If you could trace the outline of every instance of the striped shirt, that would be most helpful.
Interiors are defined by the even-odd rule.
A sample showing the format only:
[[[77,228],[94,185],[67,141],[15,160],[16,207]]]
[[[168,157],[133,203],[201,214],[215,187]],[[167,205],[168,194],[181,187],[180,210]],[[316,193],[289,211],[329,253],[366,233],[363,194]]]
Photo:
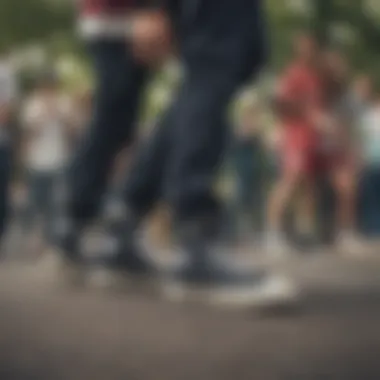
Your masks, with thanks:
[[[153,0],[77,0],[79,3],[79,11],[80,15],[79,22],[79,31],[83,37],[92,39],[95,38],[118,38],[126,36],[130,31],[131,22],[130,17],[131,11],[141,7],[152,6],[163,6],[165,1]]]
[[[0,60],[0,108],[6,108],[10,106],[16,100],[17,96],[17,84],[16,77],[11,65],[8,62]],[[9,136],[8,124],[8,122],[0,119],[0,143],[3,143],[8,140]]]

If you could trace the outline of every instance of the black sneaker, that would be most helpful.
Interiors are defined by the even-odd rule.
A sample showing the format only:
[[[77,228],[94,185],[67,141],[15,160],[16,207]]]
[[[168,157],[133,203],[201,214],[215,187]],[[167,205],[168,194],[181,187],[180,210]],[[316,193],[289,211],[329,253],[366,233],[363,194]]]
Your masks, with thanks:
[[[34,269],[37,276],[42,280],[47,281],[52,285],[56,285],[60,287],[80,287],[84,285],[85,278],[83,262],[78,258],[74,258],[71,256],[66,254],[66,252],[61,250],[57,247],[52,247],[42,254],[42,255],[34,265]]]
[[[273,275],[263,270],[258,270],[249,269],[245,266],[238,266],[234,263],[221,259],[217,259],[207,250],[206,245],[198,242],[184,249],[189,261],[178,266],[167,274],[163,283],[163,292],[165,297],[174,301],[188,301],[203,302],[208,304],[233,307],[278,307],[293,301],[297,298],[297,290],[294,284],[287,278]]]
[[[34,268],[43,278],[50,279],[60,285],[79,286],[84,284],[84,269],[82,257],[81,258],[79,247],[79,241],[81,229],[73,226],[75,224],[68,223],[68,219],[61,222],[66,224],[58,225],[54,232],[54,234],[48,248],[37,261]]]
[[[90,258],[86,264],[88,268],[87,282],[90,286],[102,289],[122,289],[129,285],[138,283],[145,283],[154,277],[157,273],[155,266],[136,241],[136,225],[127,220],[113,225],[109,229],[108,243],[103,251],[94,258]]]

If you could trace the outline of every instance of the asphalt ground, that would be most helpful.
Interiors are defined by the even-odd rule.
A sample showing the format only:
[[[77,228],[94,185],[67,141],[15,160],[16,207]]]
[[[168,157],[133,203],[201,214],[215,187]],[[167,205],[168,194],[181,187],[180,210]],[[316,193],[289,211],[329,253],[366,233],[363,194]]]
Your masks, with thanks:
[[[0,269],[0,380],[180,380],[253,380],[327,380],[380,380],[380,261],[377,256],[359,260],[348,259],[326,254],[314,256],[298,258],[276,266],[278,270],[285,271],[298,281],[304,292],[302,301],[297,308],[280,313],[260,314],[252,310],[241,312],[210,308],[203,306],[169,303],[159,298],[131,291],[120,294],[102,294],[89,290],[71,291],[57,288],[43,276],[36,276],[32,263],[16,262],[3,263]],[[244,260],[251,260],[246,254]]]

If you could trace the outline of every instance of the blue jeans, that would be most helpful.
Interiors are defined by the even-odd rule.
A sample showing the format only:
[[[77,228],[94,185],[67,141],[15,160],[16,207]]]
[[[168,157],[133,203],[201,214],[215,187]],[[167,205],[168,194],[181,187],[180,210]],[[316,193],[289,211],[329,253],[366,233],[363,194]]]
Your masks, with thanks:
[[[134,141],[136,118],[139,108],[142,93],[147,75],[147,69],[136,63],[124,39],[118,40],[100,40],[92,43],[89,47],[95,74],[96,84],[92,120],[74,154],[73,161],[69,168],[67,175],[68,195],[67,210],[70,217],[79,222],[85,221],[94,217],[98,212],[102,204],[102,199],[108,184],[108,180],[117,154],[127,145]]]
[[[237,141],[233,150],[231,160],[232,160],[236,183],[236,191],[233,197],[232,204],[229,205],[230,231],[234,237],[242,226],[241,222],[246,222],[246,226],[253,232],[260,233],[264,230],[265,192],[266,179],[264,163],[264,154],[263,147],[260,140],[256,139],[251,139],[246,141]]]
[[[172,208],[178,225],[194,220],[206,220],[208,216],[221,213],[220,204],[214,193],[215,177],[221,165],[229,137],[228,108],[235,93],[256,73],[263,63],[263,34],[251,28],[258,28],[260,23],[250,18],[262,16],[257,7],[257,2],[240,1],[201,2],[206,9],[201,8],[195,17],[201,25],[193,31],[190,24],[187,37],[180,47],[180,53],[185,70],[183,80],[172,103],[167,112],[152,134],[138,151],[124,190],[124,198],[136,214],[143,214],[149,211],[159,198],[163,198]]]
[[[0,238],[2,238],[6,228],[8,218],[9,210],[9,184],[11,176],[12,149],[9,143],[0,143]]]
[[[28,174],[27,181],[28,193],[28,197],[23,219],[23,225],[26,231],[31,230],[36,221],[42,221],[44,235],[46,239],[50,238],[52,231],[53,218],[58,204],[57,200],[58,188],[61,176],[59,171],[45,172],[34,171],[32,169]]]
[[[359,220],[359,224],[360,228],[365,235],[369,237],[380,237],[380,165],[378,166],[369,166],[364,170],[360,185],[359,195],[360,199]]]

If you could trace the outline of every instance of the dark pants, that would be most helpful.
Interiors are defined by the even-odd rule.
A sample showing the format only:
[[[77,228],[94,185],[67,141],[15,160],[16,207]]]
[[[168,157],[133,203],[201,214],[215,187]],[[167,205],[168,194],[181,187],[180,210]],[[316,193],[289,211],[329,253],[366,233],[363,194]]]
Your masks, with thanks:
[[[79,221],[93,218],[99,210],[101,203],[115,159],[120,150],[133,141],[135,131],[136,119],[139,109],[141,95],[147,75],[147,71],[133,60],[131,53],[124,40],[118,41],[100,41],[90,44],[90,51],[94,66],[96,81],[96,88],[94,96],[93,115],[92,120],[74,156],[73,162],[68,172],[68,211],[70,216]]]
[[[227,107],[235,91],[262,62],[261,14],[258,9],[258,1],[242,0],[215,2],[201,0],[196,2],[185,1],[181,19],[176,21],[178,28],[179,52],[185,67],[185,78],[176,95],[175,100],[164,118],[138,156],[124,192],[127,203],[139,213],[147,212],[159,196],[163,196],[181,218],[189,218],[215,208],[215,201],[211,190],[214,182],[214,174],[220,163],[224,149],[227,128],[226,121]],[[116,153],[132,139],[141,93],[146,77],[146,70],[135,63],[124,41],[95,43],[91,48],[98,85],[95,98],[94,117],[83,142],[78,151],[69,174],[70,212],[77,219],[93,217],[99,206]]]
[[[236,191],[234,195],[232,204],[230,206],[231,226],[233,235],[238,231],[241,224],[240,222],[244,220],[251,233],[261,233],[264,228],[265,196],[264,197],[265,179],[263,161],[264,154],[260,139],[251,139],[253,140],[239,142],[235,145],[232,160],[236,183]]]
[[[0,239],[1,239],[5,231],[7,223],[9,211],[9,184],[11,176],[11,172],[12,152],[11,146],[5,142],[0,142]]]
[[[29,171],[27,179],[28,195],[27,202],[23,218],[23,224],[26,231],[30,231],[37,222],[41,222],[43,227],[43,231],[46,238],[50,237],[52,232],[51,229],[54,222],[53,217],[58,206],[58,200],[60,180],[60,172],[49,172]]]
[[[262,41],[252,28],[252,19],[247,20],[246,14],[251,15],[252,9],[243,8],[235,9],[236,4],[252,7],[252,2],[239,0],[234,2],[225,1],[218,3],[203,2],[210,12],[203,15],[200,29],[188,32],[188,38],[184,40],[181,52],[185,70],[185,75],[172,104],[146,144],[141,147],[134,163],[131,174],[125,186],[125,199],[134,212],[141,215],[150,210],[158,198],[162,198],[172,207],[176,221],[200,220],[205,216],[221,212],[213,191],[216,173],[221,164],[228,136],[227,111],[232,97],[240,87],[262,63]],[[215,24],[220,28],[218,38],[211,27]],[[228,23],[228,28],[222,29],[222,18]]]
[[[361,179],[359,195],[360,200],[359,205],[360,205],[359,212],[359,224],[360,228],[365,235],[371,237],[380,237],[380,166],[372,166],[366,168]]]

